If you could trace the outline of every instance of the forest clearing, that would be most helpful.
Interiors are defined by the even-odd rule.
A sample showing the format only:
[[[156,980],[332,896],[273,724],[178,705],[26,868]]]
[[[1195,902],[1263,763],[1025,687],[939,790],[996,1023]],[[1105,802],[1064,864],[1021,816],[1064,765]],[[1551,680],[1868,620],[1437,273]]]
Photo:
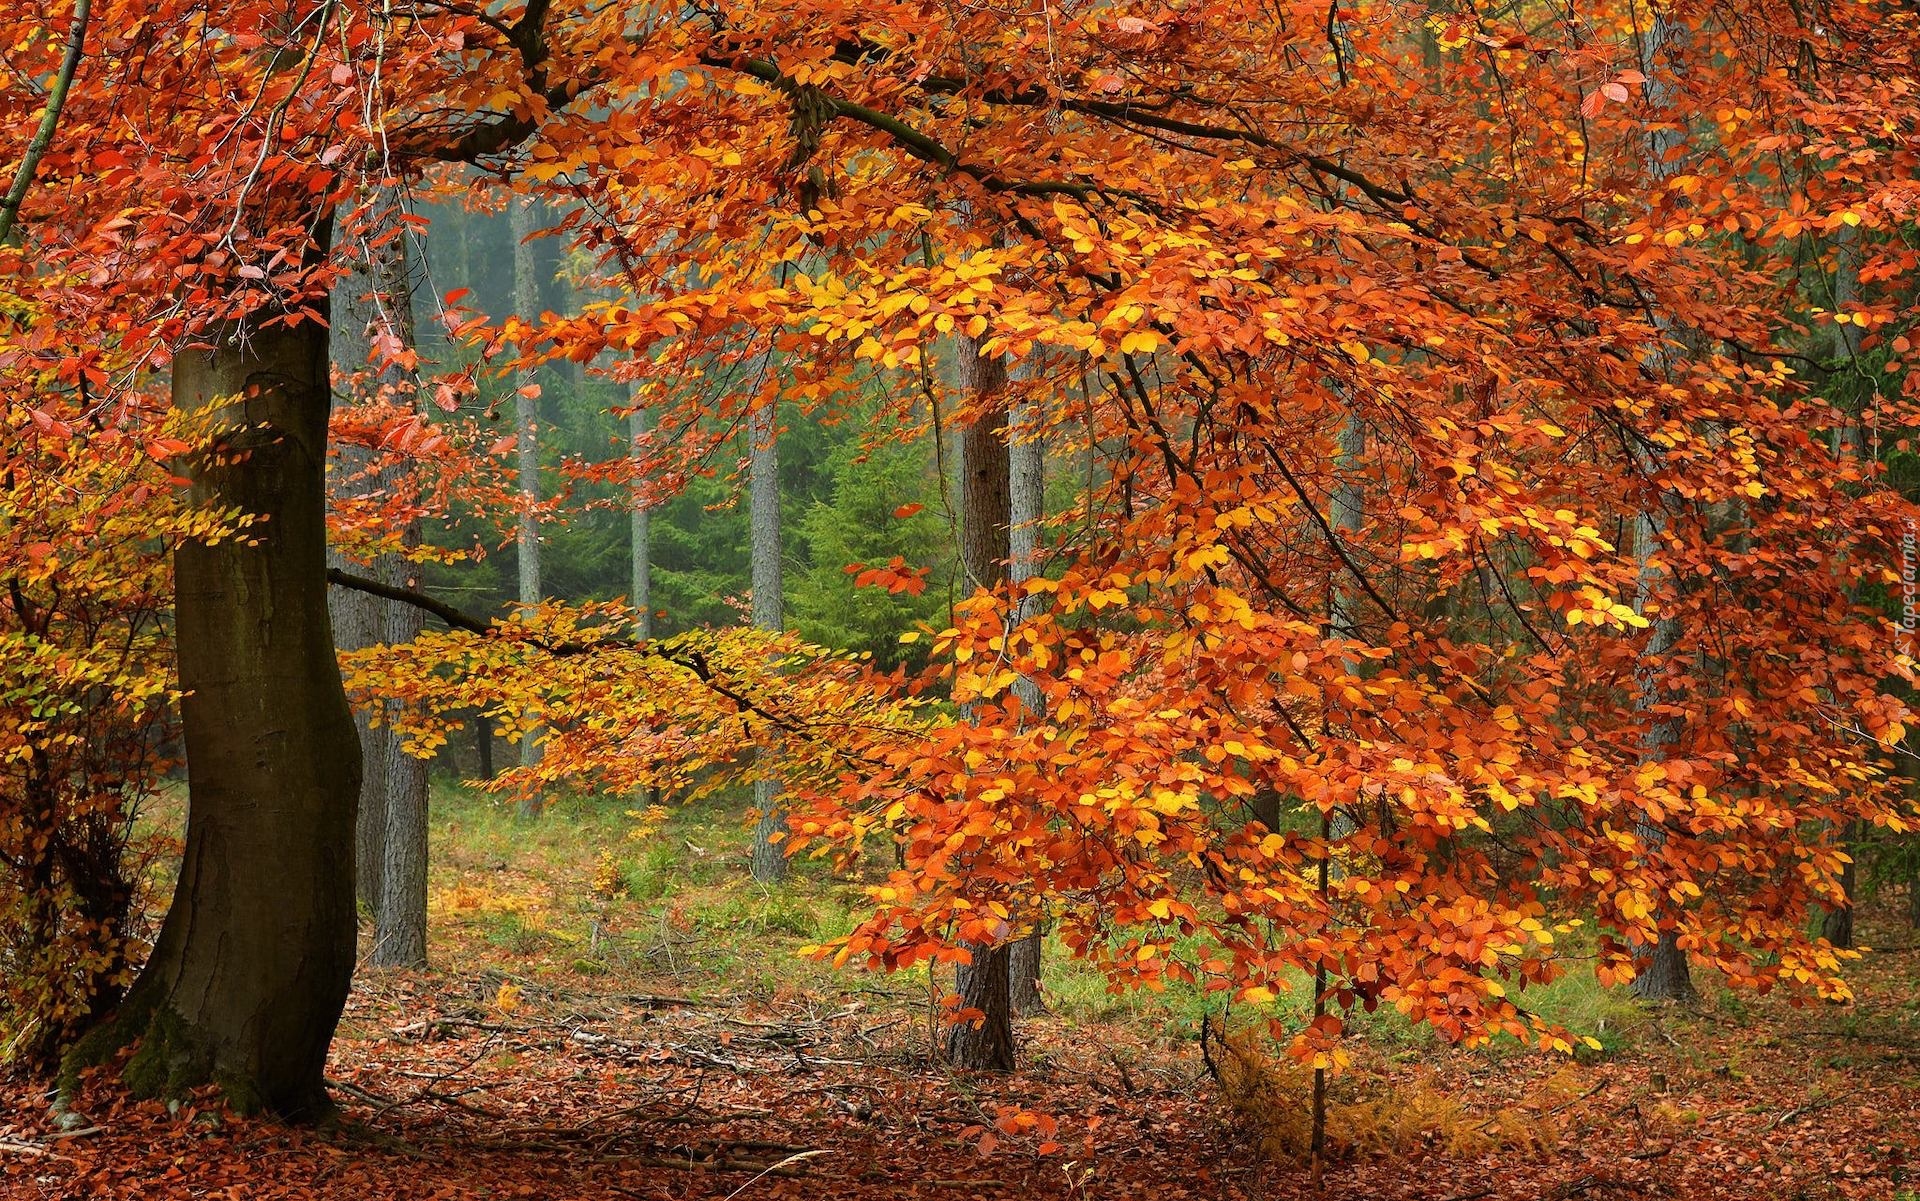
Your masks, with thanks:
[[[1913,1200],[1920,970],[1920,372],[1920,11],[1897,0],[698,0],[41,0],[0,9],[0,1196],[30,1198],[1175,1197],[1553,1201],[1639,1197]]]

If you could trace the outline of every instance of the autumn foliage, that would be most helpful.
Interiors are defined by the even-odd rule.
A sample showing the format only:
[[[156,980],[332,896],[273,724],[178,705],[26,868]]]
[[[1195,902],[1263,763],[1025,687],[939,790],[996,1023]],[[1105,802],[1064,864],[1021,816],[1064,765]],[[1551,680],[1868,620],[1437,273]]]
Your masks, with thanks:
[[[631,647],[625,610],[555,606],[352,661],[355,686],[414,702],[418,749],[472,708],[554,731],[531,784],[577,777],[620,791],[773,770],[788,788],[797,853],[899,852],[868,919],[820,954],[883,970],[956,959],[1045,923],[1123,989],[1193,983],[1247,1007],[1308,987],[1325,1011],[1292,1038],[1303,1065],[1343,1064],[1341,1012],[1390,1004],[1454,1041],[1508,1033],[1567,1050],[1573,1037],[1530,1014],[1525,989],[1575,969],[1556,941],[1577,921],[1597,927],[1598,976],[1624,983],[1662,937],[1737,984],[1845,999],[1844,953],[1807,931],[1813,907],[1840,904],[1841,829],[1908,827],[1891,759],[1905,738],[1913,664],[1866,593],[1886,585],[1912,505],[1884,486],[1878,454],[1919,424],[1908,370],[1916,135],[1913,15],[1893,5],[1682,4],[1446,14],[1417,3],[1071,3],[1026,10],[807,0],[741,5],[313,6],[104,3],[87,77],[24,218],[35,251],[0,258],[28,313],[0,345],[11,405],[97,457],[154,436],[156,413],[118,398],[151,383],[180,348],[238,323],[303,323],[351,250],[325,251],[328,214],[375,188],[476,164],[496,188],[548,198],[608,295],[572,312],[450,322],[489,371],[565,359],[638,387],[693,463],[759,404],[833,413],[873,395],[899,438],[963,426],[1007,401],[962,389],[951,367],[960,335],[1002,360],[1052,454],[1087,474],[1074,507],[1047,520],[1037,578],[965,598],[915,678],[776,636],[711,632]],[[924,564],[869,565],[869,583],[906,589]],[[1808,285],[1844,270],[1854,281],[1843,304]],[[29,108],[28,90],[8,83],[0,116]],[[0,44],[36,41],[9,15]]]

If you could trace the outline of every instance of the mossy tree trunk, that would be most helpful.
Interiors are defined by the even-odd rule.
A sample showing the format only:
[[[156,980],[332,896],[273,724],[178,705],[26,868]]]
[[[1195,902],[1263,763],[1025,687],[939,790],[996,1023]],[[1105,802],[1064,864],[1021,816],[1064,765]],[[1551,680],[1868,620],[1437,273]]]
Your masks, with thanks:
[[[176,554],[176,622],[190,801],[185,853],[175,895],[148,965],[112,1021],[75,1049],[72,1067],[137,1037],[141,1045],[126,1070],[136,1092],[167,1095],[215,1081],[235,1106],[306,1120],[329,1112],[323,1067],[355,966],[355,824],[361,765],[355,729],[339,677],[327,611],[324,477],[329,403],[327,327],[312,320],[223,335],[212,350],[186,350],[174,362],[173,397],[177,408],[213,413],[218,451],[189,465],[197,502],[240,508],[261,518],[248,538],[182,546]]]

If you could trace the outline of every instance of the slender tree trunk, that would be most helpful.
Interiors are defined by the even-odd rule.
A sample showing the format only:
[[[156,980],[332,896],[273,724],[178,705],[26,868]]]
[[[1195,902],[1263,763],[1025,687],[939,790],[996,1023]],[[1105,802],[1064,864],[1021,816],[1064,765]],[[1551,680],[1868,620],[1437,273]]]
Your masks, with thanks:
[[[635,615],[635,637],[643,639],[652,637],[653,615],[651,593],[651,573],[650,504],[640,497],[640,484],[636,469],[635,496],[631,506],[630,544],[631,552],[631,602]],[[650,415],[635,397],[631,399],[635,406],[629,416],[629,431],[636,463],[650,432]]]
[[[1334,540],[1350,540],[1364,527],[1364,496],[1356,476],[1365,452],[1366,434],[1357,414],[1349,412],[1338,431],[1335,467],[1339,482],[1330,494],[1328,524]],[[1328,598],[1326,631],[1329,637],[1350,638],[1355,637],[1359,587],[1342,561],[1335,564]],[[1314,1067],[1310,1105],[1309,1161],[1311,1187],[1320,1191],[1325,1161],[1327,1069]],[[1329,887],[1341,874],[1332,857],[1332,845],[1352,835],[1355,826],[1347,813],[1337,810],[1322,817],[1320,834],[1328,853],[1318,864],[1317,885],[1322,902],[1329,905]],[[1328,966],[1324,960],[1316,964],[1313,1014],[1316,1021],[1327,1012]],[[1343,658],[1343,671],[1350,677],[1361,671],[1361,662],[1350,656]],[[1338,546],[1330,546],[1329,555],[1335,555]]]
[[[130,1037],[142,1040],[126,1074],[138,1093],[174,1095],[216,1081],[234,1105],[308,1119],[329,1111],[323,1063],[346,997],[355,961],[354,828],[361,764],[352,718],[340,681],[327,613],[325,478],[329,390],[327,329],[322,320],[292,326],[260,324],[241,337],[221,336],[213,350],[183,350],[173,367],[173,403],[185,412],[213,412],[224,455],[189,465],[195,503],[238,508],[265,518],[246,538],[184,545],[176,552],[176,626],[191,800],[185,850],[175,896],[146,969],[110,1024],[75,1048],[69,1068],[100,1059]],[[315,227],[324,254],[330,222]]]
[[[1650,952],[1647,965],[1636,975],[1631,991],[1645,1001],[1687,1001],[1695,996],[1686,953],[1679,945],[1677,931],[1663,928]],[[1641,668],[1639,706],[1644,710],[1656,702],[1659,688],[1658,676],[1664,661],[1678,639],[1678,622],[1670,616],[1655,618]],[[1636,550],[1641,566],[1634,611],[1644,613],[1652,596],[1657,570],[1653,565],[1660,522],[1651,510],[1641,511],[1636,520]],[[1666,717],[1652,723],[1646,736],[1643,758],[1650,762],[1664,757],[1678,737],[1678,720]],[[1644,821],[1636,824],[1636,836],[1651,850],[1664,845],[1667,833],[1658,825]]]
[[[784,628],[777,414],[776,405],[771,401],[753,410],[749,421],[752,620],[756,629],[778,631]],[[751,877],[759,883],[783,882],[789,872],[784,843],[785,817],[779,802],[779,783],[764,775],[755,781],[755,807],[760,815],[755,827],[751,855]]]
[[[1007,377],[1004,361],[981,356],[976,339],[962,338],[958,341],[961,384],[968,394],[976,415],[961,433],[962,558],[967,588],[995,588],[1004,584],[1010,551],[1009,528],[1011,493],[1009,450],[1005,434]],[[977,1021],[955,1023],[949,1030],[948,1051],[952,1063],[965,1069],[1011,1071],[1015,1067],[1011,988],[1011,944],[1004,942],[969,945],[972,961],[956,968],[956,984],[962,1009],[979,1011],[983,1016]]]
[[[356,832],[356,875],[358,900],[370,915],[378,912],[384,852],[386,767],[390,750],[388,730],[373,723],[370,708],[355,709],[354,719],[362,750],[362,780]],[[347,374],[367,370],[380,315],[375,295],[380,288],[371,263],[355,262],[339,277],[332,300],[331,359]],[[329,597],[334,642],[339,651],[355,651],[379,644],[384,638],[384,600],[364,593],[335,588]],[[374,495],[380,482],[369,473],[372,456],[364,446],[342,445],[332,457],[330,495],[344,500]],[[329,565],[351,570],[367,570],[330,548]],[[371,572],[378,577],[381,568],[375,564]]]
[[[480,779],[490,780],[496,775],[496,767],[494,759],[494,732],[492,720],[485,712],[476,714],[473,727],[475,732],[477,764]]]
[[[1038,574],[1039,526],[1044,517],[1044,449],[1040,406],[1024,396],[1013,401],[1009,409],[1009,506],[1007,575],[1016,586]],[[1038,912],[1030,915],[1034,928],[1014,943],[1010,955],[1010,981],[1011,1005],[1015,1015],[1028,1016],[1047,1012],[1040,985],[1045,914]],[[1035,681],[1022,677],[1012,686],[1030,723],[1044,719],[1044,700]],[[1036,606],[1022,595],[1020,619],[1024,621]]]
[[[386,824],[381,900],[376,916],[374,946],[370,961],[381,966],[420,968],[427,967],[428,761],[406,753],[394,738],[387,763]],[[391,645],[411,642],[424,630],[424,610],[394,602],[388,606],[386,639]],[[396,582],[416,589],[419,582],[409,572]]]
[[[542,601],[539,531],[534,507],[540,502],[537,381],[535,373],[524,370],[516,373],[515,411],[519,493],[522,506],[517,533],[518,587],[521,606],[530,609]],[[535,230],[535,214],[531,198],[516,198],[509,207],[514,247],[514,303],[516,313],[529,322],[538,316],[539,281],[529,239]],[[538,733],[530,730],[521,740],[521,763],[530,768],[540,761]],[[522,817],[537,818],[544,807],[544,797],[534,793],[520,803],[519,811]]]
[[[1827,910],[1822,919],[1822,936],[1838,948],[1854,947],[1854,900],[1856,895],[1857,865],[1850,857],[1857,855],[1865,835],[1865,825],[1857,821],[1846,824],[1842,843],[1851,860],[1843,867],[1840,882],[1844,898],[1843,905]],[[1832,302],[1835,313],[1848,312],[1858,299],[1858,258],[1857,235],[1854,227],[1842,225],[1837,233]],[[1837,461],[1864,458],[1868,452],[1862,444],[1861,415],[1850,413],[1832,433],[1831,451]],[[1839,372],[1856,373],[1860,370],[1858,359],[1857,325],[1836,323],[1832,327],[1833,356]],[[1857,599],[1857,589],[1849,589],[1849,594]]]
[[[380,903],[385,849],[387,768],[390,752],[389,730],[372,725],[372,710],[361,707],[352,714],[362,749],[361,785],[355,836],[356,890],[358,901],[370,915],[377,915]],[[383,602],[379,598],[345,589],[333,589],[329,601],[334,642],[340,651],[359,650],[379,644],[384,637]],[[368,456],[358,448],[345,448],[336,459],[335,466],[344,478],[364,471]],[[335,495],[362,491],[366,485],[345,479]],[[330,565],[352,570],[360,568],[331,550]]]
[[[1836,947],[1852,948],[1855,942],[1854,899],[1856,894],[1857,862],[1852,859],[1860,853],[1860,846],[1865,834],[1865,825],[1857,820],[1846,825],[1843,844],[1851,859],[1843,867],[1840,881],[1846,900],[1845,905],[1826,911],[1822,921],[1822,936]]]
[[[356,839],[360,900],[374,914],[375,938],[369,961],[380,966],[425,967],[426,765],[405,753],[394,731],[396,713],[383,714],[378,727],[370,727],[371,711],[355,713],[363,748],[363,773]],[[357,224],[362,243],[336,287],[332,338],[335,362],[346,373],[366,372],[381,401],[414,405],[415,375],[405,366],[376,360],[379,344],[411,350],[416,347],[408,241],[400,220],[403,199],[395,192],[383,191],[367,197],[362,221]],[[423,629],[423,614],[411,606],[340,588],[332,596],[337,645],[344,649],[409,642]],[[398,483],[399,471],[390,470],[375,479],[353,478],[365,472],[367,453],[355,450],[337,456],[346,477],[335,493],[379,494]],[[405,556],[387,555],[370,565],[370,574],[389,585],[409,584],[413,579]],[[423,536],[417,520],[400,532],[404,545],[418,546]]]
[[[634,496],[630,513],[631,602],[635,615],[634,637],[645,640],[653,636],[654,619],[652,595],[651,542],[651,504],[643,495],[643,481],[639,475],[639,462],[650,433],[651,415],[641,403],[637,387],[629,401],[635,406],[629,416],[629,433],[635,465]],[[642,803],[658,804],[661,799],[658,786],[643,789]]]
[[[1686,954],[1678,943],[1678,931],[1663,927],[1631,989],[1643,1000],[1691,1000],[1695,995]],[[1647,80],[1644,86],[1650,110],[1658,117],[1668,116],[1673,106],[1674,87],[1658,60],[1675,33],[1664,12],[1656,9],[1651,27],[1641,43],[1641,69]],[[1636,516],[1636,551],[1639,567],[1634,610],[1643,614],[1651,601],[1659,572],[1654,562],[1664,523],[1657,499]],[[1643,709],[1654,704],[1658,695],[1658,675],[1680,635],[1677,620],[1667,615],[1655,620],[1640,670],[1640,704]],[[1681,168],[1667,155],[1680,141],[1679,133],[1659,130],[1648,137],[1649,173],[1655,181],[1665,181]],[[1674,718],[1652,722],[1646,737],[1643,757],[1647,762],[1663,758],[1679,738],[1679,722]],[[1665,845],[1666,831],[1654,823],[1636,823],[1636,836],[1651,850]],[[1659,465],[1651,456],[1642,456],[1641,468],[1650,475]]]

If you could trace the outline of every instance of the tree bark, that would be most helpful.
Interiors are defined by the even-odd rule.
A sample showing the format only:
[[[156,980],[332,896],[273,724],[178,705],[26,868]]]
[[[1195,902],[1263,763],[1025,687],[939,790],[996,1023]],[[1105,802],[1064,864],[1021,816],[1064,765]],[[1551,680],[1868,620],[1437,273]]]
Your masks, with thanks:
[[[960,382],[969,397],[974,416],[961,435],[962,560],[969,588],[996,588],[1004,585],[1010,552],[1011,466],[1005,430],[1007,377],[1004,360],[981,356],[978,339],[959,339]],[[1012,1017],[1010,944],[969,944],[972,963],[956,965],[956,984],[962,1008],[981,1011],[980,1021],[955,1023],[949,1030],[948,1053],[955,1066],[977,1070],[1012,1071],[1015,1065]]]
[[[1840,883],[1845,897],[1845,905],[1826,911],[1822,923],[1822,936],[1836,947],[1852,949],[1855,941],[1854,902],[1857,884],[1857,864],[1852,857],[1857,856],[1866,832],[1864,823],[1856,821],[1847,824],[1844,835],[1844,846],[1851,859],[1843,866]]]
[[[1858,300],[1859,252],[1855,228],[1843,224],[1836,233],[1836,253],[1832,287],[1832,308],[1837,313],[1848,313]],[[1850,860],[1842,869],[1840,884],[1844,895],[1844,905],[1827,911],[1822,919],[1822,935],[1836,947],[1852,948],[1855,942],[1853,901],[1856,895],[1857,865]],[[1857,326],[1849,322],[1832,325],[1832,356],[1836,365],[1835,374],[1860,372]],[[1862,444],[1859,415],[1850,413],[1831,434],[1831,450],[1836,461],[1865,458],[1867,453]],[[1842,841],[1849,856],[1856,854],[1866,832],[1862,823],[1855,821],[1846,826]],[[1848,590],[1857,601],[1858,587]]]
[[[539,531],[535,508],[541,499],[537,437],[538,400],[528,392],[537,390],[538,382],[534,372],[522,369],[515,374],[516,447],[521,508],[517,529],[518,593],[522,609],[531,609],[542,601]],[[525,320],[534,320],[538,313],[539,282],[529,239],[535,230],[533,200],[522,197],[510,202],[510,226],[514,243],[514,311]],[[536,766],[541,758],[537,731],[529,731],[520,742],[522,767]],[[544,806],[544,798],[536,792],[520,802],[519,814],[527,818],[538,818]]]
[[[1696,996],[1685,951],[1678,945],[1678,931],[1669,928],[1661,930],[1631,988],[1635,995],[1647,1001],[1688,1001]],[[1658,58],[1675,33],[1664,12],[1655,10],[1652,27],[1642,42],[1641,69],[1646,78],[1645,92],[1650,109],[1663,114],[1673,105],[1674,87],[1659,68]],[[1645,614],[1659,573],[1653,562],[1664,523],[1657,500],[1636,515],[1636,549],[1639,565],[1634,611]],[[1668,615],[1655,619],[1640,670],[1640,708],[1649,708],[1657,699],[1659,673],[1665,659],[1679,639],[1678,621]],[[1679,134],[1661,130],[1648,137],[1649,174],[1657,181],[1665,181],[1681,168],[1677,160],[1670,160],[1667,152],[1679,143]],[[1650,762],[1664,757],[1679,737],[1679,721],[1669,718],[1652,722],[1646,735],[1643,759]],[[1635,834],[1651,849],[1665,845],[1666,831],[1652,822],[1638,822]],[[1639,465],[1649,476],[1659,467],[1653,456],[1642,451]],[[1666,368],[1664,351],[1659,367]]]
[[[750,508],[752,619],[755,629],[778,632],[784,625],[777,414],[776,405],[771,401],[754,409],[749,418],[750,458]],[[762,884],[784,882],[789,870],[784,845],[785,817],[779,802],[779,782],[763,775],[755,781],[755,807],[760,815],[755,826],[751,856],[751,878]]]
[[[175,896],[147,967],[111,1023],[76,1048],[69,1067],[100,1058],[121,1041],[142,1039],[126,1075],[137,1093],[174,1095],[216,1081],[235,1107],[309,1119],[330,1111],[323,1075],[327,1050],[345,1001],[355,961],[354,829],[361,763],[352,718],[340,681],[327,612],[325,478],[329,390],[327,328],[319,321],[224,334],[213,350],[185,350],[173,364],[173,400],[182,411],[213,412],[221,455],[188,464],[196,503],[237,507],[262,518],[246,538],[184,545],[176,553],[178,655],[191,801],[185,852]],[[316,228],[324,254],[328,222]]]
[[[369,961],[380,966],[425,967],[425,908],[427,775],[424,763],[405,753],[394,731],[397,713],[384,713],[377,728],[370,725],[371,711],[355,714],[363,745],[363,773],[356,841],[360,899],[374,914],[375,938]],[[407,367],[382,361],[375,348],[382,343],[410,350],[416,347],[407,234],[399,220],[403,200],[397,192],[382,190],[367,196],[359,228],[363,243],[336,287],[332,332],[335,362],[346,372],[369,372],[370,381],[388,403],[414,404],[414,375]],[[423,629],[423,614],[411,606],[346,589],[333,594],[336,642],[341,649],[409,642]],[[373,480],[350,478],[366,469],[367,453],[344,451],[336,457],[348,475],[344,491],[383,494],[396,483],[398,473],[389,469]],[[405,556],[391,555],[369,565],[370,575],[390,585],[409,585],[412,576]],[[423,536],[417,519],[401,531],[403,544],[417,547]]]
[[[1044,452],[1040,406],[1023,396],[1010,403],[1008,443],[1009,488],[1007,576],[1016,587],[1038,573],[1039,527],[1044,517]],[[1045,913],[1030,913],[1031,930],[1013,944],[1009,966],[1011,1005],[1015,1015],[1030,1016],[1047,1012],[1040,986]],[[1044,718],[1044,700],[1037,684],[1024,676],[1012,685],[1029,723]],[[1037,606],[1021,595],[1019,619],[1024,622]]]
[[[636,464],[630,528],[631,576],[631,602],[635,615],[635,638],[646,639],[652,637],[650,505],[642,498],[638,462],[650,430],[649,413],[640,405],[637,391],[631,402],[635,406],[629,416],[629,432]]]
[[[356,831],[356,884],[359,903],[371,914],[378,914],[385,849],[387,765],[393,749],[389,728],[374,723],[372,708],[356,708],[354,718],[362,749],[362,779]],[[377,335],[386,323],[381,262],[372,253],[349,262],[334,286],[330,335],[332,361],[345,375],[368,371]],[[365,593],[335,589],[329,597],[334,643],[340,651],[357,651],[383,643],[388,602]],[[357,499],[377,494],[381,482],[369,472],[372,456],[364,446],[342,445],[331,458],[329,494],[336,499]],[[385,578],[385,564],[375,563],[361,567],[330,547],[329,565],[349,570],[366,570],[376,577]],[[351,205],[343,205],[343,216],[351,217]]]
[[[977,1010],[984,1016],[975,1020],[962,1020],[949,1027],[948,1054],[952,1064],[963,1069],[1012,1072],[1016,1065],[1011,1012],[1011,974],[1012,944],[1002,943],[996,945],[970,944],[973,963],[958,966],[957,985],[962,1010]]]
[[[356,881],[357,899],[370,915],[377,915],[380,904],[385,849],[387,768],[390,751],[389,730],[373,726],[371,709],[360,708],[352,715],[362,749],[361,783],[355,839]],[[384,634],[382,609],[385,605],[379,598],[347,590],[335,590],[329,599],[334,643],[340,651],[358,650],[379,644]],[[344,475],[364,470],[366,455],[344,450],[336,464]],[[330,550],[330,564],[347,570],[356,567],[349,560]]]
[[[631,603],[635,616],[634,637],[644,640],[653,637],[652,571],[651,566],[651,504],[643,495],[645,480],[639,475],[639,462],[651,429],[651,415],[640,402],[640,391],[636,386],[629,400],[635,406],[629,416],[629,432],[635,464],[634,493],[630,515]],[[643,789],[642,803],[658,804],[661,792],[656,786]]]
[[[386,770],[386,829],[380,905],[376,911],[375,940],[370,959],[375,965],[419,969],[427,966],[428,762],[405,752],[390,732],[390,749]],[[424,629],[425,611],[397,602],[388,602],[386,641],[395,645],[413,641]],[[397,581],[406,587],[418,587],[410,574]]]
[[[490,780],[497,774],[494,759],[494,732],[491,718],[485,712],[476,714],[473,727],[475,733],[477,766],[481,780]]]

